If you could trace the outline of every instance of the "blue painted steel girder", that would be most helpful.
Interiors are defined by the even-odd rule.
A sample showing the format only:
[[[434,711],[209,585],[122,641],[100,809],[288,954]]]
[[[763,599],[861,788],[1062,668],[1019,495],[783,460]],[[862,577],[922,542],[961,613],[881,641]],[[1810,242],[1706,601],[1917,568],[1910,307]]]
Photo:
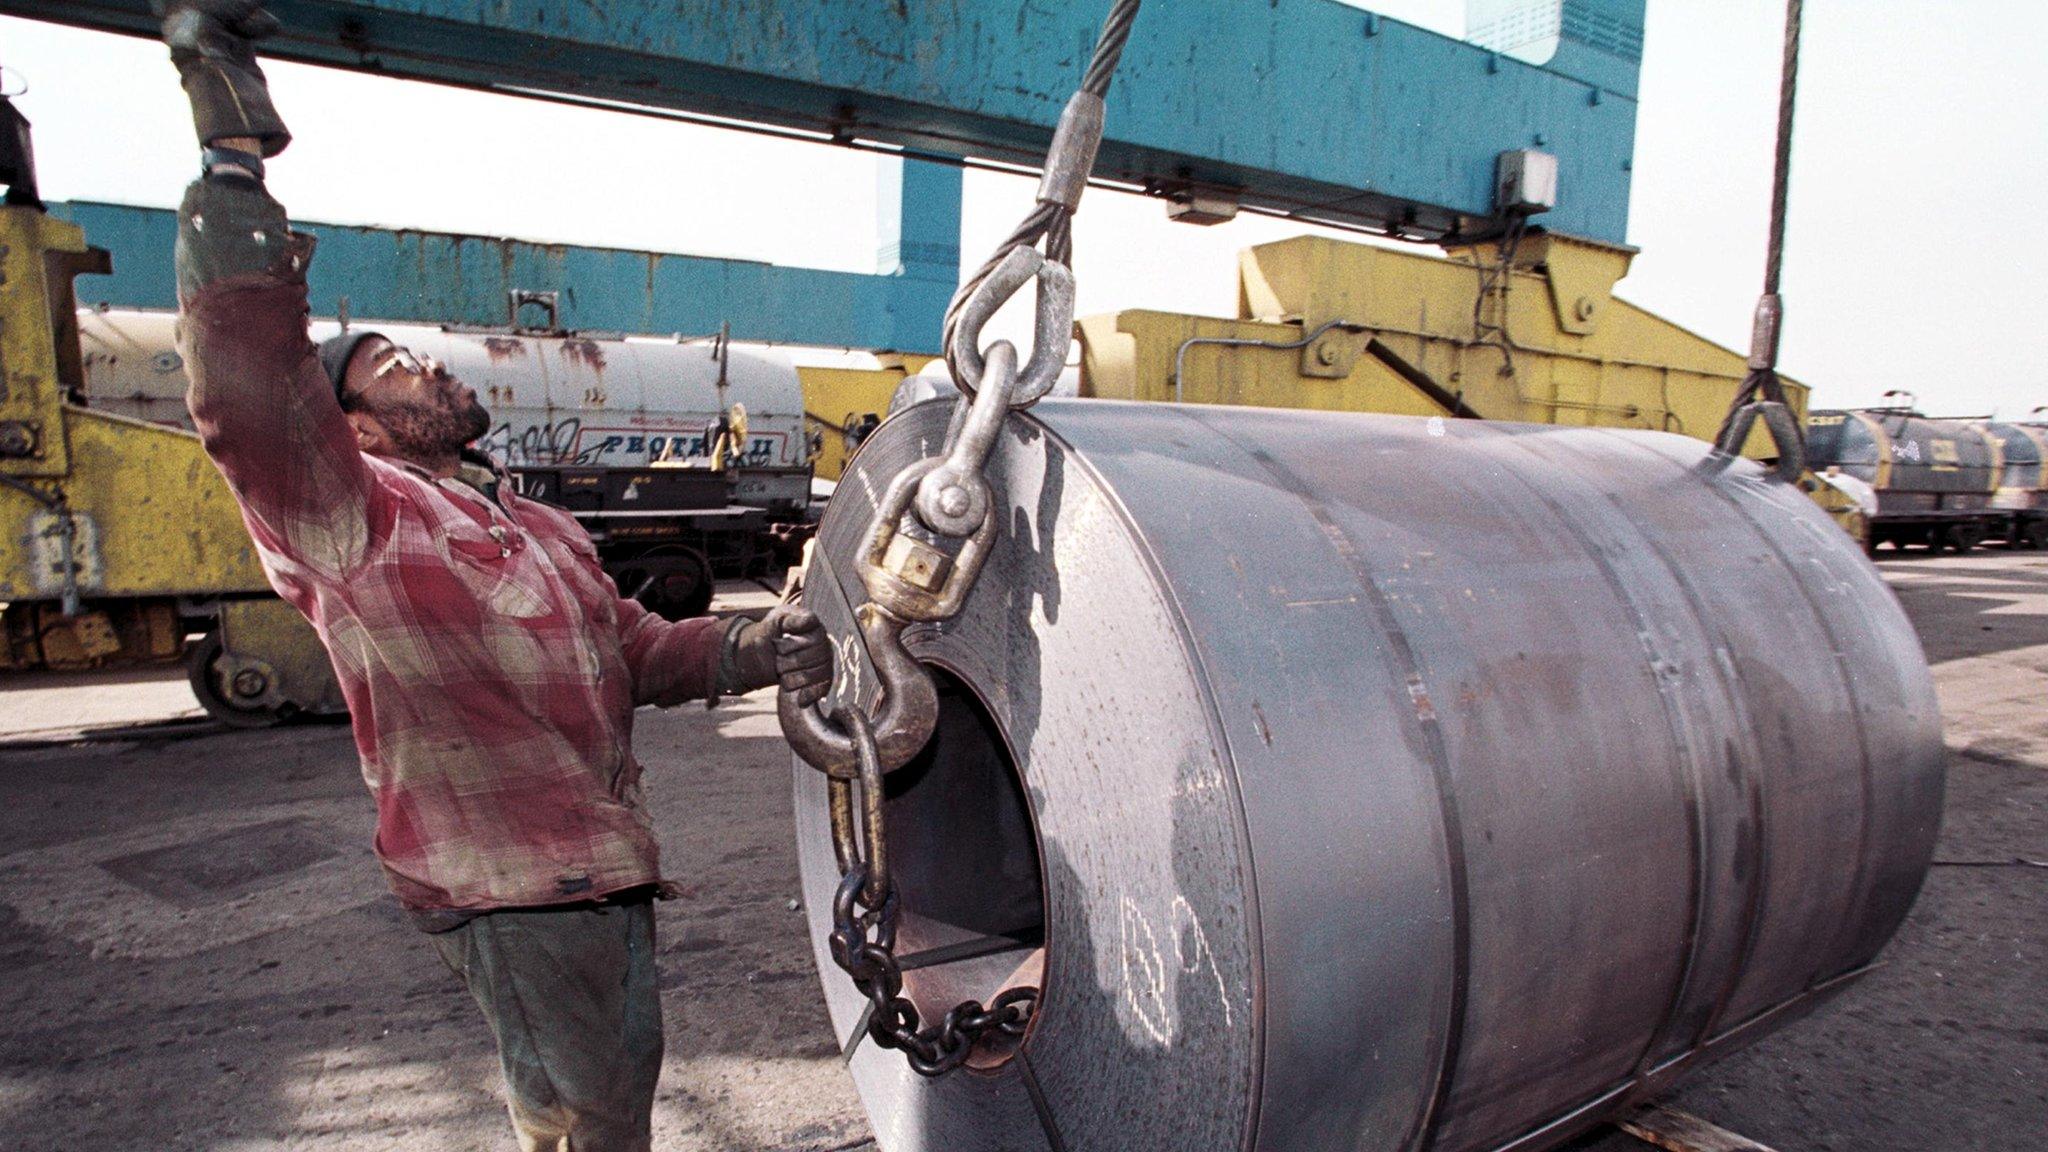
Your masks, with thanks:
[[[1240,190],[1247,205],[1426,237],[1486,231],[1492,210],[1493,161],[1500,151],[1538,146],[1560,157],[1560,205],[1541,222],[1554,229],[1615,243],[1624,242],[1644,0],[1564,0],[1561,49],[1548,65],[1534,66],[1330,0],[1160,0],[1142,11],[1113,90],[1098,176],[1166,192],[1192,184]],[[280,57],[489,88],[516,88],[716,114],[911,147],[942,155],[1036,163],[1084,63],[1108,1],[978,0],[882,4],[823,0],[606,0],[274,0],[287,33],[267,49]],[[145,0],[0,0],[0,11],[134,33],[154,29]]]
[[[345,297],[350,314],[363,319],[466,324],[506,324],[510,289],[557,291],[561,325],[587,331],[703,334],[729,321],[736,339],[937,353],[943,312],[957,281],[961,173],[955,167],[909,162],[883,165],[881,272],[861,274],[681,255],[535,243],[490,237],[303,222],[294,225],[320,238],[310,277],[310,304],[316,315],[335,315]],[[50,205],[53,214],[83,226],[89,241],[112,252],[114,274],[78,278],[79,300],[168,309],[176,307],[172,254],[176,216],[167,210],[74,201]]]

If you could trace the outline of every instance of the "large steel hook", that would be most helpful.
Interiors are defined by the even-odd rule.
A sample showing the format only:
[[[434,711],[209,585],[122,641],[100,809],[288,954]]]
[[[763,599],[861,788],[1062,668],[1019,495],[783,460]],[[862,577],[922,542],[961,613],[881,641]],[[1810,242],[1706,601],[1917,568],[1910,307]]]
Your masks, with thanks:
[[[905,647],[900,634],[907,623],[871,602],[855,610],[860,634],[879,681],[883,700],[873,719],[875,753],[885,771],[895,770],[913,758],[928,742],[937,720],[936,690],[927,671]],[[856,737],[814,706],[802,706],[791,693],[781,693],[777,702],[778,721],[788,742],[802,759],[834,779],[859,779],[860,749]]]
[[[958,614],[996,538],[997,521],[980,471],[1009,408],[1007,402],[1016,378],[1016,352],[1007,341],[998,341],[987,358],[989,388],[972,401],[946,456],[928,459],[903,470],[891,482],[871,519],[861,549],[861,580],[870,600],[855,610],[861,638],[881,684],[882,702],[872,722],[875,755],[885,772],[903,766],[923,748],[936,724],[936,692],[928,673],[904,647],[901,633],[912,622],[938,622]],[[783,693],[778,699],[778,719],[786,737],[800,757],[835,779],[850,780],[858,776],[861,740],[841,723]],[[929,501],[942,519],[939,534],[966,535],[966,540],[953,556],[904,529],[910,521],[924,519],[919,506]],[[947,531],[954,520],[962,531]]]

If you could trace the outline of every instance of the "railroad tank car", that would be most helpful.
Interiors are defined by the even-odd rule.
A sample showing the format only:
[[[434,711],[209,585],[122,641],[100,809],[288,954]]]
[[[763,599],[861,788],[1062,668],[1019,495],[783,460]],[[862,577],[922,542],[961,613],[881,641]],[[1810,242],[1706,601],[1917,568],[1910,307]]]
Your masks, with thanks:
[[[801,524],[808,511],[812,473],[801,383],[794,364],[778,350],[722,342],[365,322],[358,324],[439,361],[478,393],[494,421],[481,446],[515,473],[524,493],[569,507],[590,530],[621,589],[671,616],[694,615],[708,607],[713,577],[746,575],[768,559],[776,524]],[[189,429],[183,365],[175,346],[175,314],[160,311],[83,309],[78,312],[87,407]],[[707,469],[720,430],[730,430],[733,406],[745,409],[744,441],[732,447],[732,469]],[[311,335],[319,341],[341,330],[336,321],[314,321]]]
[[[809,500],[809,470],[801,385],[789,357],[769,348],[731,346],[721,404],[719,346],[712,341],[608,337],[367,322],[358,325],[438,360],[479,394],[495,421],[482,446],[507,466],[637,467],[660,461],[708,460],[711,435],[731,403],[746,409],[748,437],[741,450],[740,502],[772,509],[802,509]],[[175,315],[167,312],[86,309],[79,313],[88,405],[123,415],[187,427],[184,369],[175,349]],[[316,341],[338,333],[336,321],[315,321],[311,330]]]
[[[2013,546],[2035,548],[2048,546],[2048,470],[2044,470],[2044,457],[2048,457],[2048,427],[1996,421],[1985,421],[1979,425],[1982,431],[2000,443],[2003,469],[1993,500],[1994,507],[2011,513],[2013,518],[2006,541]]]
[[[1899,547],[1916,544],[1967,550],[1990,536],[2007,534],[2015,518],[1994,503],[2003,470],[2000,440],[1978,426],[1958,421],[1933,419],[1899,409],[1818,410],[1808,415],[1807,461],[1816,472],[1833,469],[1869,483],[1877,492],[1878,512],[1871,520],[1869,546],[1887,542]]]

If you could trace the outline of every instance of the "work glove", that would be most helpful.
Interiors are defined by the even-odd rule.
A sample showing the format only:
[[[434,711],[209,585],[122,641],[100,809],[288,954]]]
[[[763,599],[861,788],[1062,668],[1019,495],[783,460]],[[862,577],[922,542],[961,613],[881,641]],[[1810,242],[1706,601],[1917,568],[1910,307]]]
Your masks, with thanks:
[[[738,622],[731,651],[734,672],[729,690],[740,694],[778,683],[782,691],[793,694],[800,705],[808,706],[823,698],[829,690],[834,672],[834,654],[828,633],[812,612],[785,602],[760,621]]]
[[[191,104],[195,128],[202,148],[224,139],[242,137],[258,139],[263,158],[277,155],[290,143],[290,134],[273,105],[264,76],[253,52],[253,42],[277,32],[280,23],[256,0],[153,0],[153,7],[163,16],[162,33]]]

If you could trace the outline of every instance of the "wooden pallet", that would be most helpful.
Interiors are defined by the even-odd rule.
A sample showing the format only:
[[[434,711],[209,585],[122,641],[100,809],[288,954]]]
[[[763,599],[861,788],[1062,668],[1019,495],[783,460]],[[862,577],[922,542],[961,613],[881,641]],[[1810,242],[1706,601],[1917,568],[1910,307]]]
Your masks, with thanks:
[[[1767,1146],[1726,1130],[1690,1114],[1662,1105],[1649,1105],[1616,1122],[1615,1126],[1636,1139],[1669,1152],[1775,1152]]]

